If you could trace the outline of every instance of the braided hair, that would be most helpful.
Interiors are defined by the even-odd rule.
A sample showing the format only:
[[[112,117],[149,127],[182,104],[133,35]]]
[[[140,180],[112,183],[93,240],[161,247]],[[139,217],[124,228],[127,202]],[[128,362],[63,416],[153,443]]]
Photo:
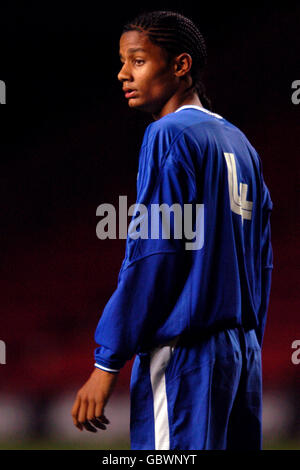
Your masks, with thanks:
[[[206,95],[204,86],[201,75],[204,67],[207,61],[207,53],[204,38],[195,25],[190,19],[176,12],[166,11],[155,11],[142,13],[124,26],[122,33],[134,31],[142,32],[146,34],[151,42],[162,48],[167,52],[169,59],[184,52],[188,53],[192,59],[191,75],[192,79],[192,84],[190,88],[193,88],[197,93],[201,102],[205,108],[212,110],[211,101]]]

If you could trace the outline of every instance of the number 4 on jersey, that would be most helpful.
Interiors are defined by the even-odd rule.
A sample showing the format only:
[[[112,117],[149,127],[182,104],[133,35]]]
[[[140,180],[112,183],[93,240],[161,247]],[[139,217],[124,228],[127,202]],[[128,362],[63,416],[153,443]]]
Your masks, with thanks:
[[[228,182],[230,202],[231,210],[242,217],[242,223],[244,219],[251,220],[252,214],[252,210],[253,202],[247,200],[248,185],[240,182],[239,187],[239,193],[238,190],[238,183],[236,165],[235,158],[233,153],[224,153],[228,172]]]

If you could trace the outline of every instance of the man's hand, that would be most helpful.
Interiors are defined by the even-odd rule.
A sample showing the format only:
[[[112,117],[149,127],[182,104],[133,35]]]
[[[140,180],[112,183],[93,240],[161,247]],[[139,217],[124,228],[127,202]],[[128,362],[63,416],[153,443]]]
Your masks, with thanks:
[[[106,426],[109,422],[104,414],[104,408],[113,390],[115,384],[117,380],[118,374],[114,373],[110,373],[97,368],[96,367],[87,381],[78,392],[72,409],[73,424],[80,430],[84,428],[91,432],[97,432],[97,428],[105,430]]]

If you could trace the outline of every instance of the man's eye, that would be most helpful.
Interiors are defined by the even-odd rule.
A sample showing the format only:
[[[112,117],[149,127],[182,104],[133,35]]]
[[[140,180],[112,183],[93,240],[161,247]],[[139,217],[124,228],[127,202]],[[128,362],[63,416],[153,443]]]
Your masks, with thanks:
[[[139,66],[144,64],[145,61],[141,59],[136,59],[135,58],[134,63]]]

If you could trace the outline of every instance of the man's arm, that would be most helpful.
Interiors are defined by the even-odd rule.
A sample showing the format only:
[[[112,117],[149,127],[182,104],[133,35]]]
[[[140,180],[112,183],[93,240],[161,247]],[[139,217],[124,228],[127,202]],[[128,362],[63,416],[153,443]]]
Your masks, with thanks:
[[[72,409],[73,424],[80,430],[86,429],[91,432],[97,432],[97,428],[105,430],[106,426],[109,422],[104,413],[104,409],[107,402],[111,395],[118,378],[118,374],[107,372],[97,368],[95,368],[87,381],[78,392]]]
[[[95,333],[95,339],[98,346],[95,351],[95,369],[90,378],[78,393],[72,412],[74,423],[78,428],[96,432],[94,426],[104,429],[105,423],[102,418],[104,407],[111,394],[119,370],[143,347],[147,347],[158,329],[167,319],[170,312],[177,301],[185,281],[186,255],[184,248],[184,240],[175,238],[175,218],[170,217],[170,237],[153,237],[149,235],[152,217],[151,206],[166,203],[170,208],[174,202],[183,208],[185,203],[189,203],[195,199],[195,185],[193,169],[183,160],[189,158],[184,138],[176,140],[172,147],[166,145],[162,150],[158,142],[170,141],[167,134],[162,136],[158,133],[155,139],[151,139],[151,146],[144,145],[140,156],[139,177],[137,183],[137,204],[143,204],[147,208],[148,238],[130,237],[132,225],[129,226],[126,249],[126,255],[119,275],[117,287],[103,311]],[[170,334],[176,336],[182,325],[181,311],[178,309],[179,318],[170,325]],[[160,218],[153,226],[162,233],[162,222]],[[163,151],[169,156],[161,158]]]

